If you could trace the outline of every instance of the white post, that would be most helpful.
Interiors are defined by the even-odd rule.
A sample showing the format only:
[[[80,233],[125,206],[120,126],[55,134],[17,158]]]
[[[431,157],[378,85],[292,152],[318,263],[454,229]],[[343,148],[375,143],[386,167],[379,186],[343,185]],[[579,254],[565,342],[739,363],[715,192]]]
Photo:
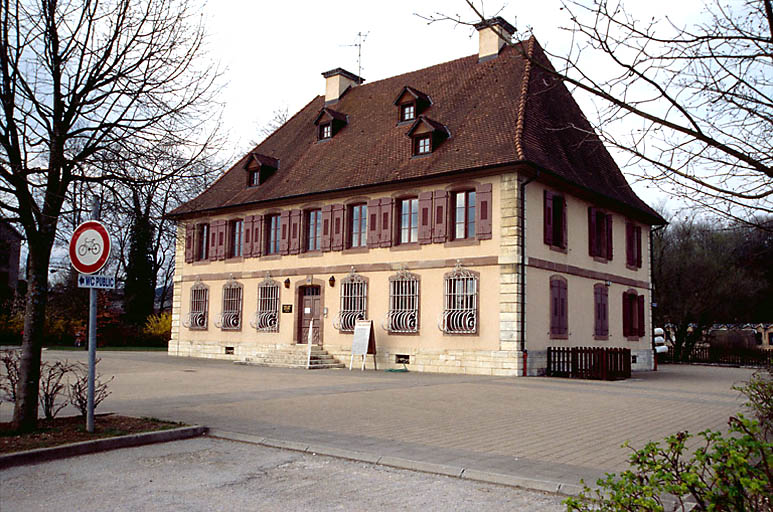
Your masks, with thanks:
[[[311,319],[310,322],[308,336],[308,342],[307,365],[307,369],[310,369],[311,355],[311,349],[313,337],[313,319]]]
[[[97,336],[97,292],[96,288],[89,288],[89,326],[88,349],[88,369],[89,367],[87,398],[87,423],[86,428],[88,433],[93,433],[95,429],[94,410],[95,380],[95,375]],[[95,197],[92,205],[91,220],[100,220],[100,203],[99,199]]]

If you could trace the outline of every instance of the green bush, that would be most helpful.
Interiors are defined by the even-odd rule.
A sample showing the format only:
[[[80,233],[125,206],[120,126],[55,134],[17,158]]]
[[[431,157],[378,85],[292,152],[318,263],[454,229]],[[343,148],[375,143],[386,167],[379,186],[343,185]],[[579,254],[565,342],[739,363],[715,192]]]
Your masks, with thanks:
[[[21,345],[24,322],[23,314],[19,313],[13,314],[4,313],[0,315],[0,345]]]

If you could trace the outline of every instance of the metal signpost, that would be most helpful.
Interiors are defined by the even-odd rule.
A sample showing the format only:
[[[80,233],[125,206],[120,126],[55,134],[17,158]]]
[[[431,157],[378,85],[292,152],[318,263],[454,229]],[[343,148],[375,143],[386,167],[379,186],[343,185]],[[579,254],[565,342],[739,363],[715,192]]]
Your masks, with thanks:
[[[104,225],[96,220],[89,220],[79,225],[74,232],[69,245],[69,254],[72,266],[81,273],[78,279],[78,287],[90,289],[88,344],[89,375],[88,380],[87,413],[87,432],[94,433],[94,408],[96,345],[97,289],[114,288],[114,278],[109,276],[93,275],[103,268],[109,256],[111,247],[110,237]],[[97,204],[91,216],[99,218],[99,209]]]

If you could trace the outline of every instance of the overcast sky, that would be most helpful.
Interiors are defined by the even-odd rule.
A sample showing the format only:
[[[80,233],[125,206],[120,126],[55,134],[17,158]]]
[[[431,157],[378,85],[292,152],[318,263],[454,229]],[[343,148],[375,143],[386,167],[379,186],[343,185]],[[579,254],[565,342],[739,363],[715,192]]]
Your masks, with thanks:
[[[204,19],[209,35],[209,57],[219,61],[224,70],[225,89],[221,98],[225,105],[223,124],[229,135],[229,146],[235,157],[249,148],[250,142],[259,139],[258,129],[270,121],[275,110],[287,108],[291,116],[317,95],[324,93],[324,79],[320,73],[338,67],[358,73],[357,52],[358,33],[368,34],[362,48],[362,77],[370,82],[477,53],[478,39],[473,29],[448,22],[428,24],[415,14],[430,15],[441,13],[471,21],[476,17],[463,0],[321,1],[282,1],[219,0],[206,6]],[[534,2],[484,2],[485,16],[500,15],[521,30],[531,27],[543,47],[553,52],[560,52],[568,47],[568,34],[560,28],[568,25],[566,13],[558,0],[542,0]],[[676,23],[694,22],[702,5],[698,0],[667,1],[661,0],[629,0],[626,7],[641,19],[667,16]],[[639,183],[634,189],[650,204],[658,203],[663,195]],[[593,117],[590,103],[580,102],[589,117]]]

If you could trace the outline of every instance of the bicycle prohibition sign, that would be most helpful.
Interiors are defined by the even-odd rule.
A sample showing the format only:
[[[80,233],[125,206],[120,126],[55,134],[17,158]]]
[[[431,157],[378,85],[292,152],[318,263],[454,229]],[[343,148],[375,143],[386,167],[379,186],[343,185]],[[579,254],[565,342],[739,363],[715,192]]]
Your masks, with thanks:
[[[110,238],[104,225],[97,221],[91,220],[83,223],[77,227],[70,241],[69,248],[69,254],[73,267],[82,274],[92,274],[99,271],[105,264],[110,253]]]

